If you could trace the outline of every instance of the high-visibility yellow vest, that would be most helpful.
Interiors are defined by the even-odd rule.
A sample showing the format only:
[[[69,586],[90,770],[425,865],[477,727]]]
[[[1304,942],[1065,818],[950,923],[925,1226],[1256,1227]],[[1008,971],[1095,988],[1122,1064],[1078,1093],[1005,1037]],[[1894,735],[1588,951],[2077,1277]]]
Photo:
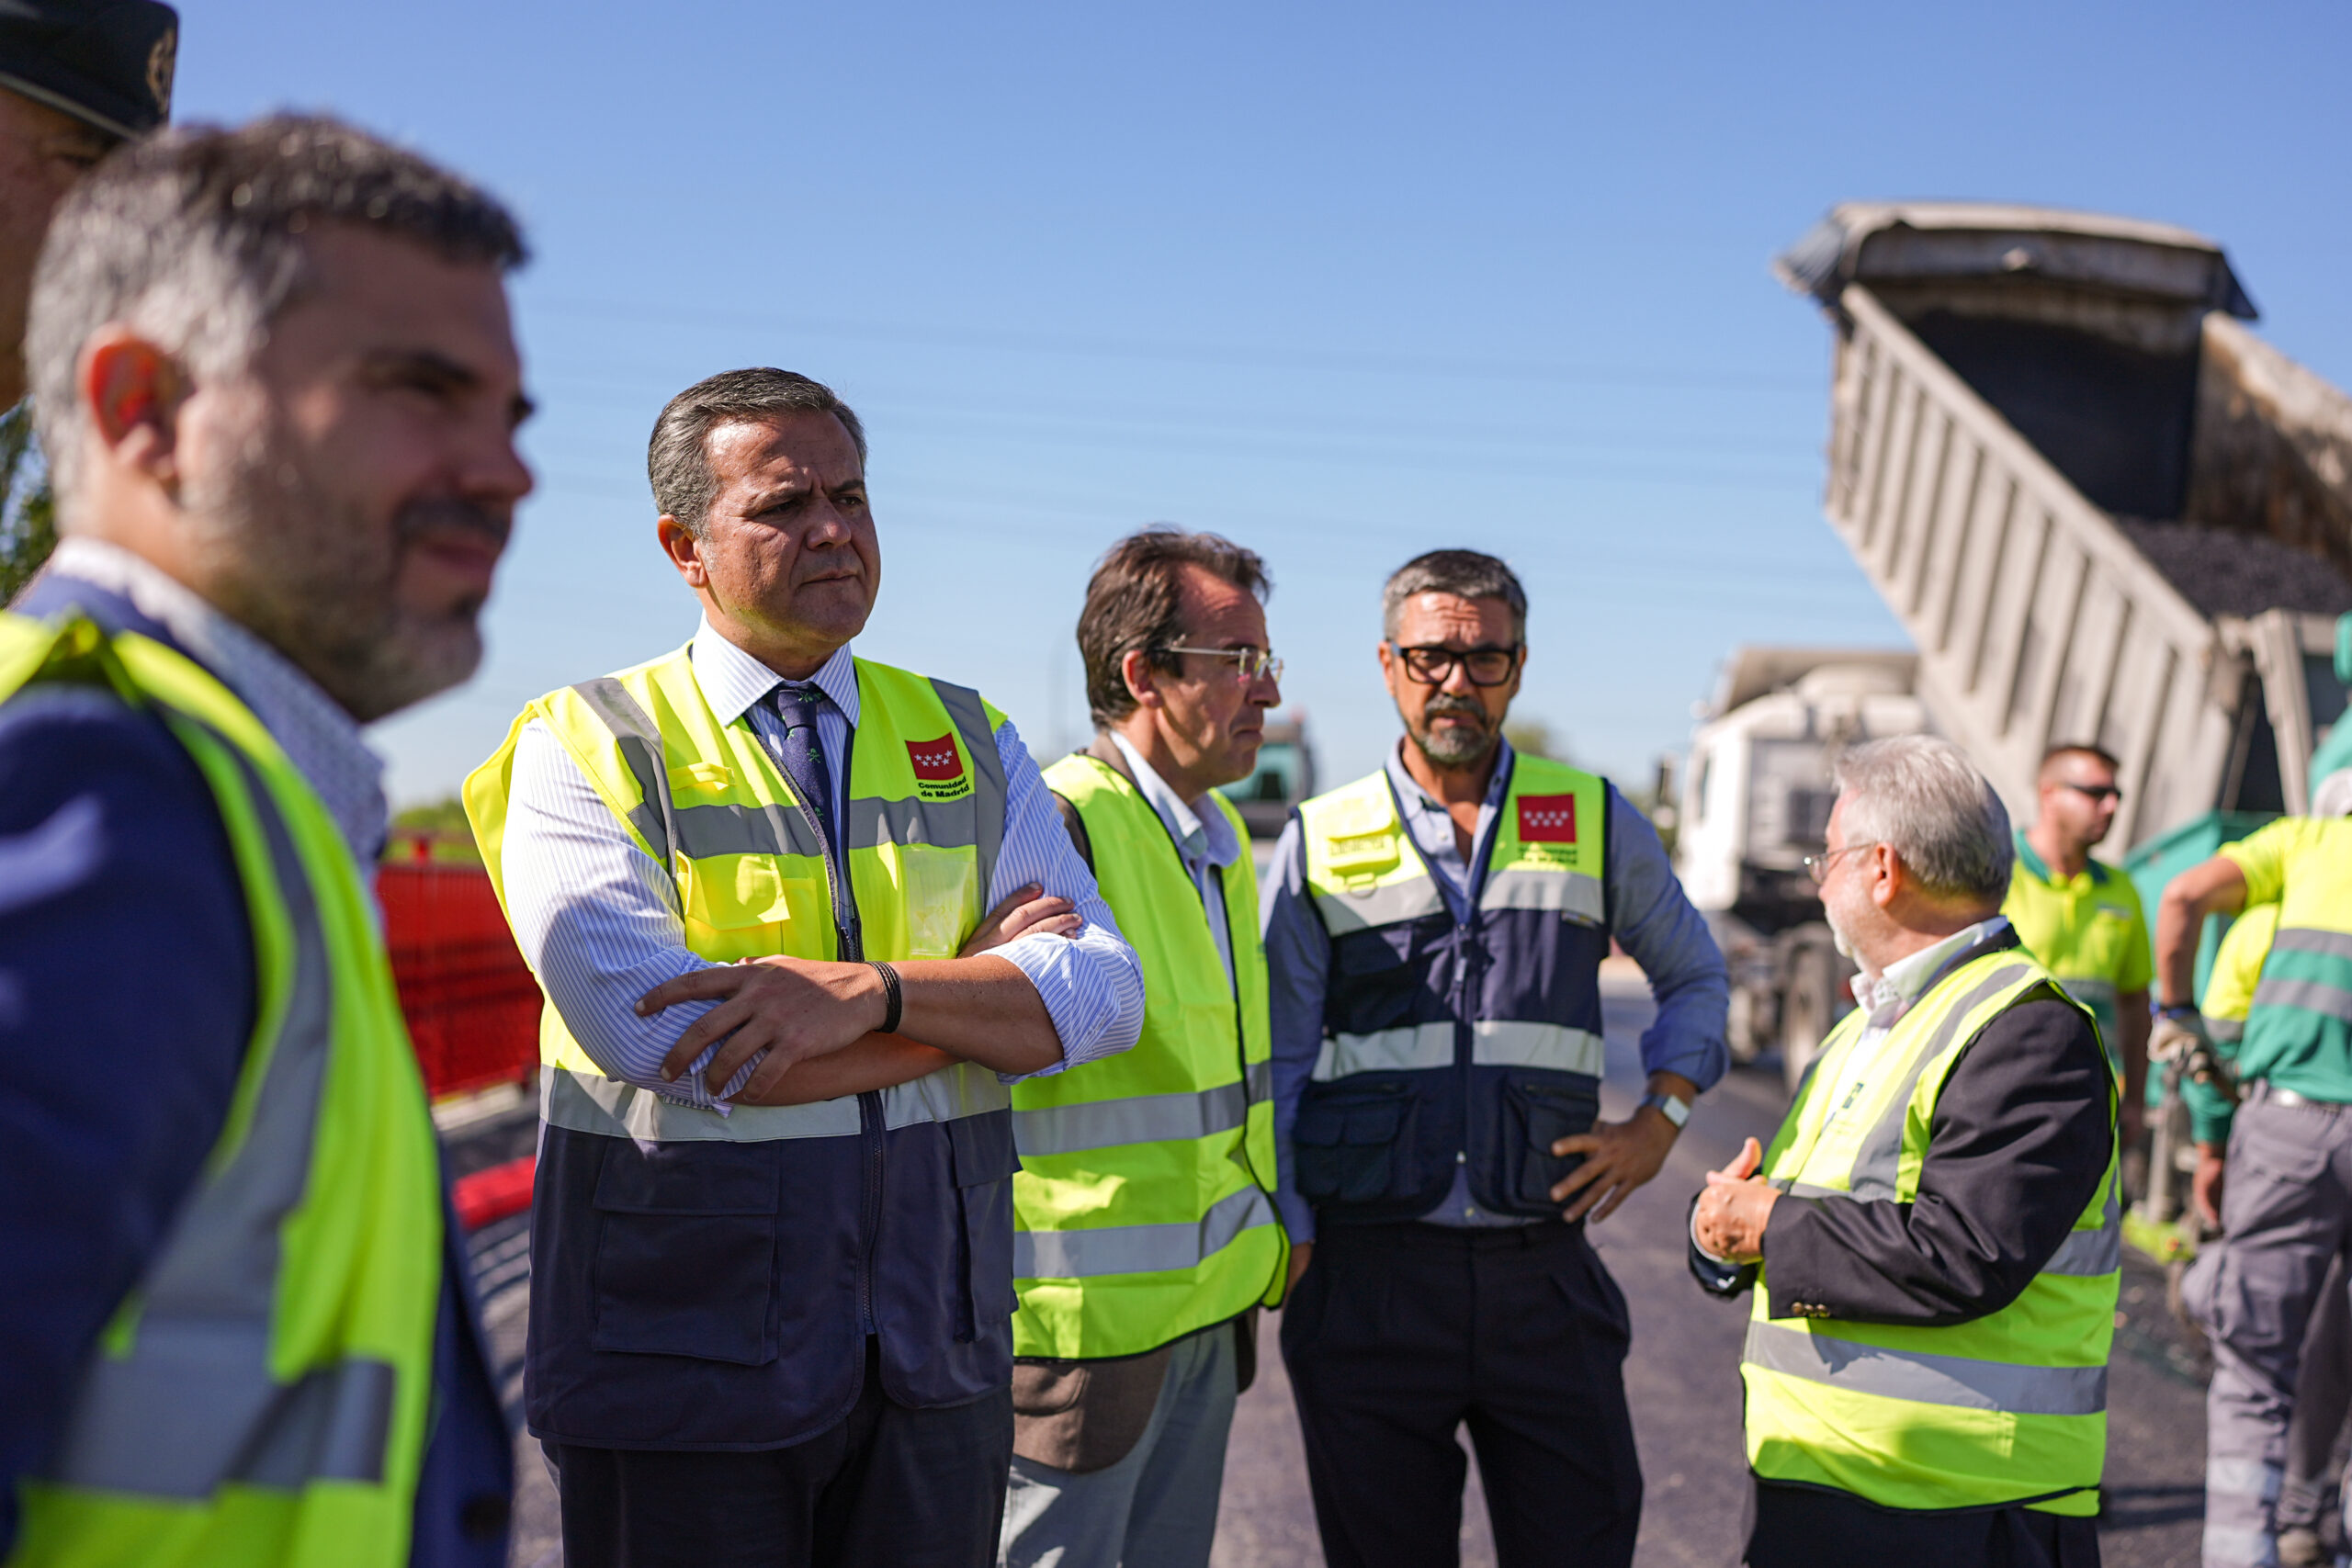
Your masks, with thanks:
[[[1300,806],[1304,886],[1333,944],[1321,1045],[1292,1135],[1298,1189],[1325,1219],[1375,1222],[1419,1218],[1444,1197],[1461,1168],[1477,1202],[1496,1213],[1548,1218],[1560,1213],[1548,1192],[1575,1165],[1550,1153],[1556,1140],[1589,1131],[1596,1115],[1604,1050],[1598,972],[1610,949],[1605,866],[1610,791],[1600,777],[1544,759],[1518,754],[1459,922],[1403,824],[1385,769]]]
[[[1265,959],[1257,934],[1256,879],[1247,854],[1221,874],[1234,970],[1229,981],[1193,884],[1158,813],[1131,783],[1096,758],[1066,757],[1045,773],[1046,783],[1078,809],[1092,850],[1097,885],[1142,964],[1148,1009],[1136,1048],[1076,1071],[1023,1080],[1013,1087],[1014,1129],[1023,1168],[1014,1180],[1016,1286],[1023,1304],[1014,1319],[1015,1354],[1065,1359],[1136,1355],[1280,1298],[1288,1246],[1272,1204],[1275,1163]],[[1245,845],[1248,835],[1233,807],[1214,794],[1210,799]]]
[[[2352,1102],[2352,818],[2289,818],[2219,852],[2238,864],[2246,880],[2248,910],[2267,905],[2277,908],[2277,927],[2248,1009],[2238,1067],[2241,1078],[2265,1080],[2322,1100]]]
[[[854,660],[860,701],[842,819],[836,824],[846,871],[827,855],[818,827],[747,720],[722,723],[695,679],[690,652],[684,649],[636,668],[552,692],[526,706],[499,750],[466,780],[464,801],[492,883],[504,900],[503,847],[515,745],[526,725],[542,720],[639,845],[675,879],[687,949],[714,964],[767,955],[893,960],[952,958],[978,926],[1001,840],[1006,788],[993,735],[1004,717],[972,691],[861,659]],[[724,1117],[603,1076],[549,1001],[541,1013],[542,1117],[553,1126],[634,1139],[745,1142],[858,1134],[861,1125],[856,1096],[797,1106],[739,1107]],[[888,1127],[1005,1111],[1008,1094],[992,1071],[960,1061],[882,1095]]]
[[[223,1131],[163,1249],[117,1311],[83,1377],[66,1436],[47,1473],[21,1483],[22,1520],[11,1568],[240,1564],[329,1568],[406,1563],[426,1426],[443,1243],[438,1158],[425,1098],[359,871],[327,812],[256,716],[209,673],[160,643],[71,616],[53,623],[0,615],[0,701],[38,682],[80,682],[157,712],[198,763],[219,805],[245,890],[258,967],[256,1024]]]
[[[2278,927],[2279,907],[2274,903],[2249,908],[2232,922],[2218,947],[2199,1005],[2209,1037],[2217,1043],[2234,1044],[2241,1039],[2264,964]]]
[[[2002,908],[2023,945],[2075,999],[2085,1004],[2093,1014],[2111,1063],[2120,1072],[2119,999],[2122,994],[2146,992],[2154,969],[2149,935],[2137,889],[2126,874],[2094,859],[2078,875],[2057,877],[2021,831],[2016,833],[2012,879]]]
[[[1974,1321],[1941,1327],[1870,1324],[1830,1318],[1770,1316],[1769,1255],[1758,1283],[1743,1359],[1748,1461],[1759,1478],[1838,1488],[1885,1507],[1923,1510],[2021,1505],[2064,1515],[2095,1515],[2105,1450],[2107,1368],[2121,1263],[2119,1169],[2112,1152],[2105,1174],[2068,1237],[2014,1303]],[[1989,952],[1950,971],[1860,1060],[1856,1047],[1867,1020],[1860,1009],[1841,1020],[1764,1159],[1764,1177],[1797,1198],[1838,1194],[1870,1202],[1914,1202],[1942,1085],[1990,1022],[2018,1003],[2064,996],[2044,970],[2018,948]]]

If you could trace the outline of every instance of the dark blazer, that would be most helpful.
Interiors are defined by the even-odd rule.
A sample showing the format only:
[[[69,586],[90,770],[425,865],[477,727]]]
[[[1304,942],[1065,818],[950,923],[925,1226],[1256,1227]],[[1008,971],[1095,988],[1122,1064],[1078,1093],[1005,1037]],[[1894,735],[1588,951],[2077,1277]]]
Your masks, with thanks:
[[[254,956],[242,886],[214,798],[187,752],[157,718],[89,688],[38,687],[0,706],[0,1557],[15,1545],[18,1478],[39,1472],[58,1441],[97,1334],[152,1260],[223,1126],[255,1019]],[[503,1568],[512,1441],[486,1368],[463,1236],[445,1206],[444,1280],[435,1349],[435,1423],[419,1485],[411,1562],[440,1568]],[[131,630],[171,645],[171,635],[117,593],[51,573],[36,581],[14,608],[40,616],[79,607],[109,630]]]
[[[2112,1157],[2111,1074],[2089,1019],[2067,1000],[2030,998],[1999,1014],[1963,1050],[1939,1096],[1917,1197],[1911,1203],[1782,1196],[1773,1208],[1762,1245],[1772,1280],[1772,1316],[1824,1315],[1857,1321],[1935,1326],[1963,1323],[1999,1311],[2017,1298],[2061,1245],[2093,1198]],[[1735,1298],[1754,1285],[1758,1268],[1715,1265],[1693,1246],[1688,1250],[1691,1272],[1711,1294]],[[2011,931],[1990,945],[1969,949],[1930,984],[1922,1001],[1962,963],[2018,942]]]

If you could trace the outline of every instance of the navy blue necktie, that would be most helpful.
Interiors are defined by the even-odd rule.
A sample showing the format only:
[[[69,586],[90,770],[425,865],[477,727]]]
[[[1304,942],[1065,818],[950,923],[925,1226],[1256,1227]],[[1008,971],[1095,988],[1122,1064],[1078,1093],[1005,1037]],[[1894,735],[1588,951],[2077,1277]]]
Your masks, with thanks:
[[[831,820],[831,795],[829,773],[819,737],[818,714],[825,698],[817,688],[779,685],[772,694],[772,702],[786,729],[779,750],[779,762],[792,785],[812,813],[829,852],[836,841]]]

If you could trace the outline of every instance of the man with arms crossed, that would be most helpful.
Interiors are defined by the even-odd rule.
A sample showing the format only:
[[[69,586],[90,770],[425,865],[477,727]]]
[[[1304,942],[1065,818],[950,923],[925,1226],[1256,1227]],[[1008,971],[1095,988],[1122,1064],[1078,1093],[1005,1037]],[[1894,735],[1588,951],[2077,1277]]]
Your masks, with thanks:
[[[983,1565],[993,1559],[1011,1455],[1012,1122],[1005,1077],[1054,1072],[1131,1047],[1145,1012],[1141,977],[1012,724],[972,691],[852,656],[880,585],[881,553],[865,483],[863,427],[826,387],[765,367],[715,375],[670,400],[648,448],[661,547],[704,612],[689,646],[534,701],[467,787],[467,807],[520,944],[548,997],[526,1395],[529,1422],[556,1465],[571,1568],[654,1562]],[[1042,890],[1058,917],[978,957],[967,955],[990,906],[1021,908]]]
[[[1388,579],[1378,660],[1407,732],[1378,773],[1303,804],[1278,846],[1265,912],[1279,1124],[1290,1145],[1283,1212],[1304,1273],[1282,1326],[1324,1549],[1333,1565],[1453,1563],[1465,1464],[1454,1433],[1468,1425],[1503,1565],[1631,1562],[1642,1488],[1621,1372],[1630,1328],[1623,1297],[1582,1232],[1657,1173],[1695,1097],[1726,1068],[1724,966],[1646,820],[1599,776],[1514,751],[1500,731],[1525,665],[1526,595],[1507,565],[1472,550],[1436,550]],[[1658,1005],[1642,1046],[1650,1092],[1627,1122],[1595,1123],[1603,1055],[1599,970],[1614,937],[1642,964]]]
[[[524,254],[512,217],[462,178],[335,121],[287,118],[159,137],[116,154],[67,197],[52,228],[34,294],[29,362],[65,539],[0,635],[0,1557],[20,1563],[503,1564],[512,1446],[476,1337],[465,1249],[442,1197],[432,1124],[367,891],[387,828],[379,767],[359,728],[467,679],[481,655],[476,620],[529,478],[512,440],[526,411],[502,278]]]
[[[1136,1049],[1081,1073],[1027,1079],[1012,1090],[1022,1173],[1016,1179],[1015,1453],[1001,1560],[1019,1568],[1066,1562],[1202,1568],[1209,1560],[1234,1401],[1254,1362],[1255,1306],[1280,1299],[1285,1247],[1272,1202],[1275,1165],[1264,961],[1256,932],[1257,888],[1240,817],[1215,790],[1252,772],[1267,712],[1281,701],[1261,599],[1269,586],[1259,557],[1217,536],[1150,528],[1116,544],[1093,572],[1077,632],[1097,732],[1090,746],[1046,771],[1072,836],[1143,964],[1148,1008]]]
[[[1998,908],[2010,882],[2011,830],[1997,796],[1955,748],[1936,738],[1910,736],[1867,743],[1841,756],[1825,853],[1808,860],[1840,949],[1859,963],[1858,1008],[1837,1024],[1769,1151],[1752,1139],[1726,1169],[1712,1174],[1693,1210],[1691,1268],[1712,1294],[1756,1293],[1745,1352],[1747,1450],[1757,1485],[1747,1561],[1754,1568],[2096,1568],[2108,1358],[2119,1279],[2120,1238],[2114,1081],[2088,1015],[2021,946]]]
[[[2136,1149],[2143,1124],[2150,1014],[2151,949],[2139,896],[2130,877],[2091,857],[2089,852],[2107,838],[2121,799],[2117,761],[2096,746],[2070,742],[2049,749],[2041,767],[2036,823],[2016,836],[2015,869],[2003,909],[2021,942],[2066,990],[2091,1010],[2122,1085],[2120,1126],[2123,1149]]]

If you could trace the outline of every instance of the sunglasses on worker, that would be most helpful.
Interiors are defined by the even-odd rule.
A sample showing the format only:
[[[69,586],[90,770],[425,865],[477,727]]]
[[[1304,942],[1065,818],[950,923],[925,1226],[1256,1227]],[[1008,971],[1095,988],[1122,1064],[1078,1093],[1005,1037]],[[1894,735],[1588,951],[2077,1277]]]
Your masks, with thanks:
[[[1523,649],[1520,644],[1507,647],[1483,646],[1461,650],[1439,645],[1404,647],[1392,641],[1389,646],[1403,664],[1409,678],[1420,684],[1443,686],[1458,663],[1473,685],[1490,688],[1507,683],[1514,675]]]

